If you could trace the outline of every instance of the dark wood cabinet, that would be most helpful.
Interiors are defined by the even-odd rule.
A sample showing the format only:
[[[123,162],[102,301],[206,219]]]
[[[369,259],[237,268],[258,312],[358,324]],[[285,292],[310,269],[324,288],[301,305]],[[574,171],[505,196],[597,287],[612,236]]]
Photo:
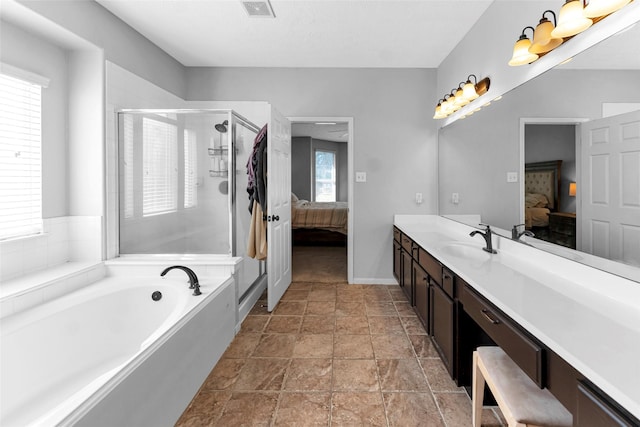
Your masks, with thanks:
[[[413,272],[414,286],[414,306],[416,314],[422,323],[426,331],[430,334],[429,307],[429,276],[425,269],[418,263],[414,262]]]
[[[402,254],[402,276],[401,285],[404,292],[407,297],[408,301],[413,305],[413,261],[410,252],[405,251],[403,247]]]
[[[629,419],[618,409],[614,407],[590,384],[581,380],[577,386],[577,391],[576,412],[574,418],[574,425],[581,427],[593,427],[614,426],[627,427],[638,426],[634,422]]]
[[[402,252],[400,242],[394,239],[393,244],[393,274],[396,280],[400,283],[401,279],[401,262]]]
[[[435,346],[452,378],[455,378],[454,366],[455,348],[454,349],[455,304],[453,300],[449,297],[441,287],[432,281],[430,288],[430,292],[432,331],[432,336]]]

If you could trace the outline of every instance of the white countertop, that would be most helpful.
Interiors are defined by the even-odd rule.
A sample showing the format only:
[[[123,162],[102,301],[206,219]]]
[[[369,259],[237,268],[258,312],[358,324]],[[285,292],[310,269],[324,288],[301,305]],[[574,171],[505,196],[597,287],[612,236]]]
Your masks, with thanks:
[[[470,237],[469,233],[476,228],[435,215],[395,215],[394,224],[421,246],[548,347],[576,369],[636,417],[640,419],[640,284],[527,246],[495,235],[493,242],[498,254],[491,255],[481,250],[485,243],[481,236]],[[464,256],[462,252],[452,251],[452,246],[473,252],[474,256]]]

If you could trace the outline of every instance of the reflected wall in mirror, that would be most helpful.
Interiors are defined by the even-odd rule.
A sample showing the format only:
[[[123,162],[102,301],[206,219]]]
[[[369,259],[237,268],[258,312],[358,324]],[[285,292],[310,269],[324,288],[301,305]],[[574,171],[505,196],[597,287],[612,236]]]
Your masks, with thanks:
[[[620,130],[625,144],[624,153],[608,155],[596,152],[583,156],[585,146],[592,146],[607,133],[586,127],[588,123],[621,113],[640,109],[640,24],[604,41],[565,64],[555,68],[513,90],[478,113],[439,130],[439,197],[440,215],[481,214],[482,221],[505,230],[525,222],[524,164],[544,161],[563,160],[563,173],[560,184],[560,203],[554,210],[559,213],[576,213],[576,247],[601,258],[569,251],[568,256],[637,280],[640,275],[640,228],[633,225],[632,217],[640,218],[640,124],[627,123]],[[606,220],[586,216],[587,198],[592,210],[605,211],[614,203],[629,205],[621,225],[614,226],[621,231],[615,243],[607,243],[608,248],[596,248],[591,244],[617,232],[605,224]],[[621,187],[614,189],[605,185],[605,180],[611,181],[616,177],[622,177]],[[536,148],[525,146],[525,137],[528,133],[528,139],[547,146]],[[576,197],[569,196],[570,182],[576,182]],[[602,162],[598,171],[580,166]],[[567,157],[568,147],[573,141],[576,155]],[[509,173],[518,175],[518,182],[506,182]],[[560,134],[569,142],[560,142],[558,134],[551,136],[550,131]],[[621,159],[618,164],[607,161],[615,156]],[[544,244],[546,248],[555,252],[554,245]],[[458,193],[458,201],[454,203],[453,193]],[[605,257],[616,262],[600,262]],[[612,198],[615,194],[622,194],[624,198]],[[609,175],[603,175],[607,167]]]

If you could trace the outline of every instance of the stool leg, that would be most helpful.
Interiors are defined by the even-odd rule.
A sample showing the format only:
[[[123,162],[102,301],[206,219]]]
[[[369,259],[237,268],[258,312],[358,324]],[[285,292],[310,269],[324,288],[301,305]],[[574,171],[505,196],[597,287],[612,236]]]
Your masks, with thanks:
[[[472,387],[472,423],[473,427],[481,427],[482,410],[484,397],[485,379],[478,365],[479,361],[477,352],[475,350],[473,353]]]

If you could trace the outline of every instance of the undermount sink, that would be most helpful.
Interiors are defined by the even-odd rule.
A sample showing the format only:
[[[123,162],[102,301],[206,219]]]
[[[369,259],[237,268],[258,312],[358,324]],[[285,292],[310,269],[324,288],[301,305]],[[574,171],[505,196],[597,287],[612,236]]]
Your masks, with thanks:
[[[479,261],[488,261],[492,255],[485,251],[484,251],[481,246],[463,243],[461,242],[451,242],[440,247],[441,251],[446,254],[451,256],[468,260]]]

